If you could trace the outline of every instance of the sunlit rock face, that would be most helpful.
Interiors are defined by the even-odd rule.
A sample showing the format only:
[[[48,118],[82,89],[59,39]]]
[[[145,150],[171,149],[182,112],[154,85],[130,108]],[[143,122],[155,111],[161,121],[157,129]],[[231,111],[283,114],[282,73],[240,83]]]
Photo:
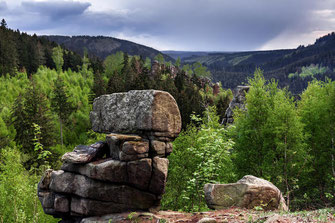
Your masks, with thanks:
[[[232,207],[239,207],[251,209],[255,207],[261,207],[266,210],[273,210],[277,209],[287,211],[289,207],[287,207],[284,199],[280,190],[274,185],[270,182],[263,179],[258,178],[251,175],[247,175],[235,183],[227,184],[207,184],[204,186],[205,198],[207,204],[209,208],[216,209],[222,209]]]
[[[101,141],[88,146],[84,145],[77,146],[74,150],[63,155],[61,170],[47,170],[38,185],[38,196],[42,204],[45,213],[62,218],[64,222],[79,222],[84,218],[90,216],[99,216],[127,211],[145,211],[151,209],[158,210],[165,186],[169,163],[167,157],[172,151],[172,142],[181,130],[181,119],[178,107],[173,97],[167,92],[151,90],[144,91],[133,91],[100,96],[94,100],[93,109],[90,115],[93,130],[102,133],[107,133],[105,141]]]

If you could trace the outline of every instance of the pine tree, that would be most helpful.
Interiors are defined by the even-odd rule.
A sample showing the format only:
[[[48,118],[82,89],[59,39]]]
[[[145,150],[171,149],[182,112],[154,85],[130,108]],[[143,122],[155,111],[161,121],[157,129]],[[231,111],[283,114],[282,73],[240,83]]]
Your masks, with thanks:
[[[0,27],[2,28],[6,28],[7,30],[7,23],[4,18],[1,20],[1,23]]]
[[[69,117],[74,110],[74,109],[72,105],[69,101],[69,99],[66,92],[66,88],[63,80],[59,75],[54,84],[53,92],[53,96],[51,99],[51,108],[57,115],[59,120],[60,130],[60,134],[61,144],[63,147],[63,126],[67,121]]]
[[[94,98],[98,97],[102,95],[106,94],[106,84],[103,78],[102,79],[102,75],[98,72],[96,73],[94,73],[94,82],[92,90],[94,95]]]
[[[51,115],[49,110],[46,97],[42,94],[36,86],[32,80],[31,86],[27,87],[26,91],[24,95],[18,97],[14,105],[11,115],[14,127],[16,131],[15,141],[21,145],[22,151],[30,156],[26,163],[28,169],[34,164],[37,159],[38,154],[35,153],[33,140],[34,138],[34,124],[41,126],[40,143],[46,148],[48,148],[54,144],[54,127],[52,121]]]
[[[1,23],[0,30],[0,76],[3,75],[8,74],[13,75],[16,73],[17,69],[17,55],[16,46],[15,42],[13,38],[12,31],[8,29],[7,30],[7,25],[5,20],[3,19]]]

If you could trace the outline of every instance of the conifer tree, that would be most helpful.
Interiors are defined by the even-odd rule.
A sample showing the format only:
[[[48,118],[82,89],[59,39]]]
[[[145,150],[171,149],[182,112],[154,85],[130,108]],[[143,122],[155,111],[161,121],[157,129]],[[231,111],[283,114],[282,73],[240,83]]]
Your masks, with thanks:
[[[17,55],[16,46],[15,42],[13,38],[12,31],[8,29],[7,28],[7,24],[6,22],[3,18],[0,27],[0,76],[3,75],[7,74],[14,75],[17,69]]]
[[[41,130],[40,139],[40,143],[46,148],[48,148],[54,144],[54,128],[46,97],[42,94],[33,81],[32,81],[30,86],[26,90],[25,94],[17,98],[12,111],[12,119],[14,127],[16,131],[15,141],[21,145],[22,151],[30,156],[26,163],[28,168],[38,159],[34,156],[39,155],[34,153],[34,146],[33,142],[34,136],[34,124],[40,125]]]
[[[94,98],[98,97],[102,95],[106,94],[106,84],[103,78],[102,79],[102,75],[98,72],[96,73],[94,73],[94,81],[92,90],[93,92]]]
[[[74,109],[72,105],[69,101],[69,99],[66,92],[66,88],[63,80],[59,75],[58,77],[54,83],[53,93],[53,97],[51,99],[51,108],[57,115],[59,120],[60,130],[60,134],[61,144],[63,147],[63,127],[66,123],[69,117],[74,110]]]

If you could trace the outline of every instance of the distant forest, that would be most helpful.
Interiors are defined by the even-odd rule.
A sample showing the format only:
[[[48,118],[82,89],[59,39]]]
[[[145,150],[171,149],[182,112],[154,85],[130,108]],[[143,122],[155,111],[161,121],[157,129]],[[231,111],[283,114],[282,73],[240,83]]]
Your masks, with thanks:
[[[36,35],[32,36],[18,30],[13,30],[8,28],[5,20],[2,19],[0,27],[0,76],[6,74],[13,74],[18,71],[22,72],[26,72],[29,74],[35,73],[40,65],[44,65],[50,68],[56,68],[52,56],[52,52],[53,48],[58,46],[57,43],[50,41],[45,38],[41,38]],[[74,71],[78,71],[78,69],[82,64],[82,57],[77,53],[64,49],[64,53],[63,57],[64,61],[63,68],[65,70],[70,69]],[[102,68],[102,61],[95,57],[90,55],[90,66],[96,71]]]
[[[251,77],[256,68],[262,69],[266,79],[276,79],[279,83],[279,87],[288,87],[291,92],[295,94],[301,93],[307,86],[310,81],[314,79],[325,80],[325,77],[335,79],[335,34],[334,32],[316,40],[313,45],[305,46],[300,46],[296,49],[281,50],[261,51],[226,53],[210,53],[206,55],[194,56],[183,59],[183,62],[188,63],[200,62],[209,69],[212,74],[214,81],[221,81],[223,88],[234,88],[242,83],[247,83],[247,78]],[[317,67],[320,69],[315,69]]]

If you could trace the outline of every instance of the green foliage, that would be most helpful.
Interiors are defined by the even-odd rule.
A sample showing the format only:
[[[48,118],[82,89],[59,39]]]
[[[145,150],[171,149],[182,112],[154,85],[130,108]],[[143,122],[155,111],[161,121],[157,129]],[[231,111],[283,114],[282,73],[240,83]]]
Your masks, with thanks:
[[[10,146],[13,142],[15,135],[16,131],[13,125],[9,125],[10,123],[11,109],[13,106],[15,100],[19,94],[23,94],[27,85],[29,85],[29,81],[25,73],[19,73],[15,76],[1,76],[0,79],[0,137],[0,149],[6,146]]]
[[[41,176],[30,175],[21,164],[21,158],[17,148],[7,148],[1,151],[1,159],[0,168],[1,172],[0,177],[0,218],[1,222],[9,222],[7,223],[16,222],[27,222],[43,223],[41,222],[49,223],[56,222],[58,221],[51,216],[45,215],[36,194],[37,183]]]
[[[335,129],[335,115],[334,111],[335,107],[335,82],[329,80],[325,82],[315,81],[311,82],[308,87],[301,96],[301,100],[299,103],[299,113],[304,124],[304,131],[306,135],[306,141],[311,159],[310,166],[309,167],[312,171],[308,174],[304,180],[304,186],[302,189],[301,194],[306,192],[307,196],[315,200],[315,202],[326,204],[331,201],[332,201],[334,205],[335,200],[327,198],[325,194],[335,194],[334,182],[335,174],[335,149],[334,145]],[[308,185],[314,185],[318,190],[312,190]]]
[[[61,73],[62,69],[64,63],[63,56],[63,50],[60,46],[56,46],[58,47],[53,48],[52,54],[52,58],[56,67],[57,72]]]
[[[176,68],[177,67],[180,67],[181,65],[181,61],[180,57],[178,57],[175,63]]]
[[[115,73],[120,73],[123,67],[124,57],[123,59],[124,55],[123,52],[120,51],[116,53],[108,56],[106,58],[104,61],[105,71],[106,78],[108,78],[112,77]]]
[[[293,99],[286,90],[278,89],[276,82],[266,82],[260,70],[256,70],[254,78],[249,79],[250,89],[246,97],[246,111],[236,111],[235,122],[235,138],[236,144],[234,148],[234,161],[237,173],[241,177],[250,174],[267,179],[284,191],[289,203],[291,193],[298,188],[298,178],[308,159],[304,144],[303,126],[298,116]]]
[[[22,151],[30,156],[26,162],[28,169],[33,165],[40,165],[36,156],[39,155],[34,152],[34,144],[32,140],[34,137],[34,124],[39,125],[41,129],[41,133],[39,139],[40,143],[42,143],[47,148],[54,144],[53,128],[54,128],[50,111],[48,106],[48,102],[46,96],[37,88],[35,83],[31,81],[31,85],[27,89],[24,95],[18,97],[13,108],[12,117],[14,127],[16,131],[15,141],[21,146]]]
[[[317,64],[316,65],[312,64],[309,66],[303,66],[300,73],[296,72],[295,73],[291,73],[287,76],[290,78],[297,77],[301,77],[299,78],[305,79],[307,77],[313,77],[318,74],[320,74],[322,75],[326,73],[328,69],[328,67],[324,67],[320,66]]]
[[[154,59],[158,61],[159,63],[164,64],[165,60],[163,55],[160,53],[156,55]]]
[[[93,81],[93,75],[90,70],[86,77],[80,73],[69,70],[59,74],[55,71],[44,67],[40,67],[37,72],[33,77],[34,80],[41,91],[47,96],[50,107],[50,100],[55,97],[53,85],[54,87],[58,78],[58,77],[63,80],[64,88],[65,95],[67,96],[67,102],[71,108],[70,116],[66,117],[67,121],[63,124],[67,124],[64,127],[64,145],[77,144],[84,143],[88,138],[86,131],[90,128],[89,113],[91,109],[90,100],[90,96],[92,91]],[[58,114],[53,113],[54,115],[54,125],[60,130],[60,124]]]
[[[209,72],[207,69],[207,67],[203,66],[201,63],[197,62],[192,65],[193,69],[193,72],[196,77],[205,77],[210,78],[211,76],[210,70]]]
[[[55,85],[53,89],[53,95],[51,98],[51,108],[57,115],[59,119],[61,144],[63,147],[63,124],[67,124],[69,122],[68,119],[69,118],[71,114],[75,109],[70,102],[69,99],[65,84],[63,80],[59,75],[56,81],[55,80]]]
[[[219,119],[214,108],[210,106],[205,113],[203,118],[193,115],[192,119],[199,127],[192,125],[188,126],[187,130],[182,132],[178,138],[173,142],[174,150],[169,159],[170,163],[166,191],[162,201],[163,208],[168,209],[190,211],[198,211],[206,209],[206,205],[204,199],[204,193],[203,188],[205,183],[213,183],[217,182],[226,183],[231,181],[235,178],[232,168],[232,164],[229,151],[232,147],[234,143],[228,138],[226,129],[219,124]]]

